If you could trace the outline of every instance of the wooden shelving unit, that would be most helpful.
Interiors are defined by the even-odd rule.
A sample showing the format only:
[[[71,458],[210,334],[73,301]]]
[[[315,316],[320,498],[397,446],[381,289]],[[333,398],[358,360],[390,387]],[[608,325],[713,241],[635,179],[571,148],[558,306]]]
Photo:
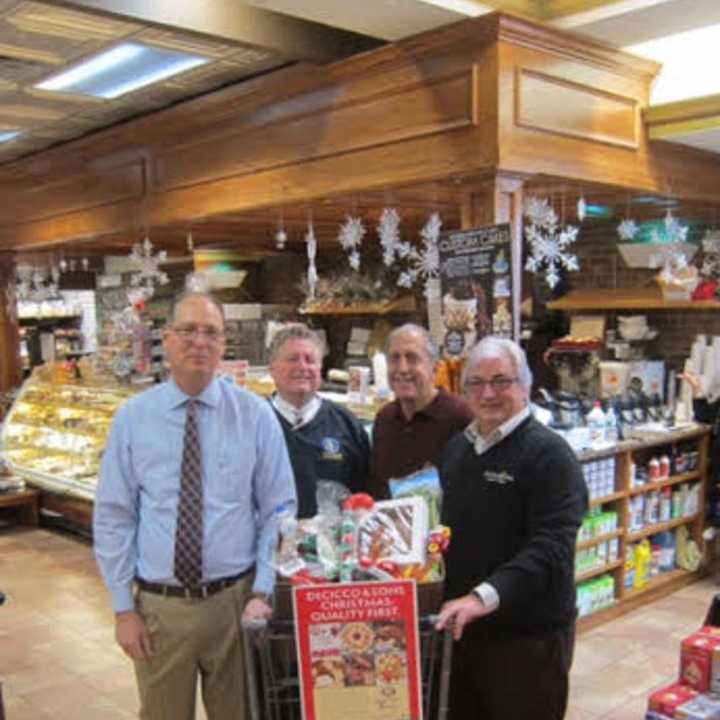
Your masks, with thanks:
[[[587,540],[578,542],[576,548],[580,550],[620,537],[625,533],[624,528],[621,527],[610,533],[600,535]]]
[[[547,307],[552,310],[575,311],[596,310],[600,311],[617,310],[674,310],[678,309],[689,310],[720,310],[720,301],[712,300],[693,301],[689,300],[664,300],[658,287],[643,288],[601,289],[593,288],[572,290],[561,298],[548,302]]]
[[[622,564],[622,560],[618,560],[593,568],[575,576],[576,583],[580,583],[593,577],[608,573],[620,568]]]
[[[644,485],[631,488],[627,493],[632,496],[645,493],[671,486],[697,480],[700,477],[698,471],[680,474],[661,480],[649,482]]]
[[[704,527],[704,501],[710,427],[697,424],[694,428],[668,433],[666,437],[654,437],[646,441],[636,440],[621,442],[612,449],[580,454],[581,463],[588,463],[615,456],[615,481],[614,492],[590,501],[590,507],[604,506],[608,510],[615,510],[618,515],[618,530],[576,543],[578,551],[586,550],[605,542],[618,540],[618,553],[616,559],[578,574],[576,584],[607,574],[614,576],[615,600],[612,605],[578,619],[578,629],[583,631],[638,607],[697,579],[703,571],[691,572],[679,568],[654,576],[643,588],[625,588],[625,559],[628,546],[653,535],[687,525],[692,538],[702,550],[704,546],[702,535]],[[677,486],[684,483],[699,484],[698,511],[693,515],[674,518],[666,522],[652,524],[637,530],[630,530],[630,502],[639,495],[664,488]],[[635,462],[646,462],[648,455],[662,452],[673,445],[689,443],[698,446],[698,464],[695,470],[674,475],[664,480],[650,482],[643,486],[631,487],[631,465]]]

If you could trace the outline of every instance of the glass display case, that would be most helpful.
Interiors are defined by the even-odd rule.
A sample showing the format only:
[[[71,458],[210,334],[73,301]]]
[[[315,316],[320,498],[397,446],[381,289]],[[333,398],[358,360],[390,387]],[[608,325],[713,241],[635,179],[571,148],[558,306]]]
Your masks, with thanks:
[[[44,372],[36,372],[24,384],[4,423],[1,437],[3,456],[15,472],[35,485],[44,489],[88,500],[94,500],[100,461],[114,412],[134,392],[132,388],[90,385],[77,382],[71,383],[67,377],[59,378]]]

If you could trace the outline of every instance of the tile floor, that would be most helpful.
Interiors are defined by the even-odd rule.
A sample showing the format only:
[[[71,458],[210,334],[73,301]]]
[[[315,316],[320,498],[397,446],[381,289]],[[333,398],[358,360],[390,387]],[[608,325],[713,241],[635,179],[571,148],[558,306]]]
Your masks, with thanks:
[[[0,526],[0,588],[9,597],[0,610],[0,670],[7,720],[116,720],[137,717],[137,703],[132,668],[114,643],[112,618],[103,586],[97,574],[89,542],[72,535],[49,529],[30,529]],[[702,622],[716,585],[708,578],[578,637],[572,679],[571,700],[567,720],[642,720],[648,692],[674,679],[677,671],[680,639],[695,630]]]

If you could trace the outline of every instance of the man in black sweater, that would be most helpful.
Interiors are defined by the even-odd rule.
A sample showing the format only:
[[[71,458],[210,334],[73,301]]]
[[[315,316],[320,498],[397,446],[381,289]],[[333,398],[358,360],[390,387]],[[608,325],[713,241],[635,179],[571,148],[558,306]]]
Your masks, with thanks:
[[[447,559],[446,602],[440,613],[438,628],[451,627],[457,643],[452,677],[451,720],[561,720],[565,714],[576,617],[574,571],[576,535],[587,507],[587,493],[581,469],[572,450],[561,437],[538,422],[529,411],[529,395],[532,379],[524,351],[510,340],[486,336],[470,353],[463,378],[464,390],[476,417],[470,428],[447,443],[439,465],[444,492],[443,515],[453,534]]]
[[[354,415],[342,406],[319,397],[317,393],[321,383],[322,344],[317,335],[304,325],[295,324],[282,329],[274,336],[269,349],[269,367],[278,392],[270,400],[283,429],[295,478],[298,507],[297,518],[308,518],[317,514],[317,480],[335,480],[352,492],[367,491],[370,447],[368,434]]]

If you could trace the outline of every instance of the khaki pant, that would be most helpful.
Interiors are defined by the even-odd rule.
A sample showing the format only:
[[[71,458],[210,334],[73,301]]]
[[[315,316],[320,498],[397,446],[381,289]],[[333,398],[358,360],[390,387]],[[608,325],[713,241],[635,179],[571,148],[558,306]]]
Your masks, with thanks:
[[[152,638],[153,656],[149,661],[135,661],[135,670],[141,702],[140,720],[195,720],[196,688],[199,675],[203,700],[208,720],[245,720],[249,717],[241,629],[241,614],[248,599],[253,578],[249,575],[233,586],[205,599],[175,598],[139,591],[136,602],[138,611],[145,621]]]

